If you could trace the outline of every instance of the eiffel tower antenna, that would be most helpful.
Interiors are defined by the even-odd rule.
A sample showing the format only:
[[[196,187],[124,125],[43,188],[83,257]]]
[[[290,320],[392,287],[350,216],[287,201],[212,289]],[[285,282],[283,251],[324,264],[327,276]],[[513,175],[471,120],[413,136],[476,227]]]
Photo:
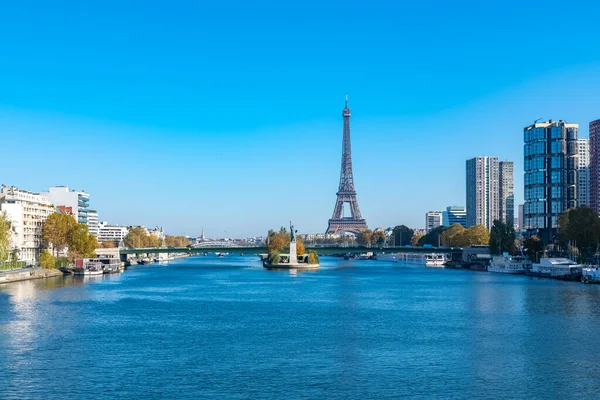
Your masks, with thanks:
[[[362,218],[358,204],[353,178],[351,150],[350,127],[350,119],[351,113],[348,107],[348,94],[346,94],[345,101],[345,107],[342,113],[343,119],[343,132],[342,157],[340,179],[336,202],[331,220],[330,218],[326,234],[337,234],[343,232],[357,233],[367,228],[366,220]],[[345,217],[343,214],[345,204],[349,205],[350,212],[351,216]]]

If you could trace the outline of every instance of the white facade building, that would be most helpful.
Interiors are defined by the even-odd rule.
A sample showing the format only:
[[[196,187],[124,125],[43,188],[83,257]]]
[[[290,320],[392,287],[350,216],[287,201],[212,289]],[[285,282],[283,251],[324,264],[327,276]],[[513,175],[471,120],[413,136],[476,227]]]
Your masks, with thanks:
[[[3,185],[0,195],[0,210],[6,212],[8,218],[11,222],[12,238],[11,248],[19,250],[18,259],[29,263],[37,263],[39,259],[39,255],[43,245],[42,233],[44,223],[48,216],[54,212],[54,208],[48,198],[44,196],[19,189],[15,187],[7,187]]]
[[[425,227],[426,225],[426,231],[429,232],[437,227],[441,226],[443,223],[443,213],[440,211],[431,211],[426,213],[426,222]]]
[[[499,162],[497,157],[491,157],[481,156],[470,159],[466,161],[466,186],[467,226],[483,225],[490,230],[494,221],[500,218],[500,175]]]
[[[127,227],[116,225],[110,225],[106,222],[100,222],[98,228],[98,236],[97,238],[99,242],[107,241],[111,241],[118,242],[123,239],[127,235],[129,230]]]
[[[589,139],[578,139],[577,142],[578,159],[577,180],[577,206],[590,206],[590,154]]]
[[[70,207],[78,223],[85,223],[90,229],[88,216],[89,208],[89,194],[82,191],[79,192],[75,191],[69,191],[69,188],[65,186],[56,186],[54,187],[50,187],[48,192],[41,193],[41,195],[46,196],[55,207],[61,206]]]
[[[99,224],[98,215],[97,211],[93,210],[88,210],[88,229],[89,233],[97,237],[99,236]]]

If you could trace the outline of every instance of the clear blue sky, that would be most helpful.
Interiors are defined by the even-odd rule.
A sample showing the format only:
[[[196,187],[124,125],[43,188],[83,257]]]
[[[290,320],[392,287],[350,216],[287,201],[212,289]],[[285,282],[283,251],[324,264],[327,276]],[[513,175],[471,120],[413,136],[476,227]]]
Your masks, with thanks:
[[[362,213],[371,227],[397,225],[424,226],[424,212],[465,203],[465,159],[481,154],[515,161],[517,203],[522,201],[522,128],[538,118],[563,119],[580,124],[580,136],[587,137],[589,121],[600,118],[600,5],[594,1],[370,1],[234,2],[162,1],[45,2],[22,0],[0,4],[0,182],[38,192],[58,184],[88,191],[101,219],[123,224],[163,225],[169,233],[198,235],[203,227],[209,237],[259,235],[292,219],[300,232],[323,232],[332,213],[339,176],[344,92],[349,92],[355,179]]]

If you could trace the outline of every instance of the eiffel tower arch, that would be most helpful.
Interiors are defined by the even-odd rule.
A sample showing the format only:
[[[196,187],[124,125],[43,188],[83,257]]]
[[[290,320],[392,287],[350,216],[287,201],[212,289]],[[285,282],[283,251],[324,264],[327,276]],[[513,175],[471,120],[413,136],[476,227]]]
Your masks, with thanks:
[[[329,221],[326,234],[337,234],[342,232],[357,233],[367,228],[366,220],[362,218],[357,199],[356,194],[353,177],[351,150],[350,127],[350,119],[351,113],[348,107],[348,97],[346,93],[346,98],[345,107],[342,113],[343,119],[343,132],[342,157],[340,179],[337,197],[332,217]],[[344,216],[344,205],[349,204],[350,216]]]

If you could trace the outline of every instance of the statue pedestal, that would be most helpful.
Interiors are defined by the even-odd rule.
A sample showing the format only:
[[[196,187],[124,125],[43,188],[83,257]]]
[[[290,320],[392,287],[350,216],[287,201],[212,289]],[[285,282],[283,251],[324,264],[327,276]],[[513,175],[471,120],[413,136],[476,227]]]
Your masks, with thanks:
[[[297,254],[296,242],[291,242],[290,245],[290,250],[289,263],[292,264],[296,264],[298,263]]]

